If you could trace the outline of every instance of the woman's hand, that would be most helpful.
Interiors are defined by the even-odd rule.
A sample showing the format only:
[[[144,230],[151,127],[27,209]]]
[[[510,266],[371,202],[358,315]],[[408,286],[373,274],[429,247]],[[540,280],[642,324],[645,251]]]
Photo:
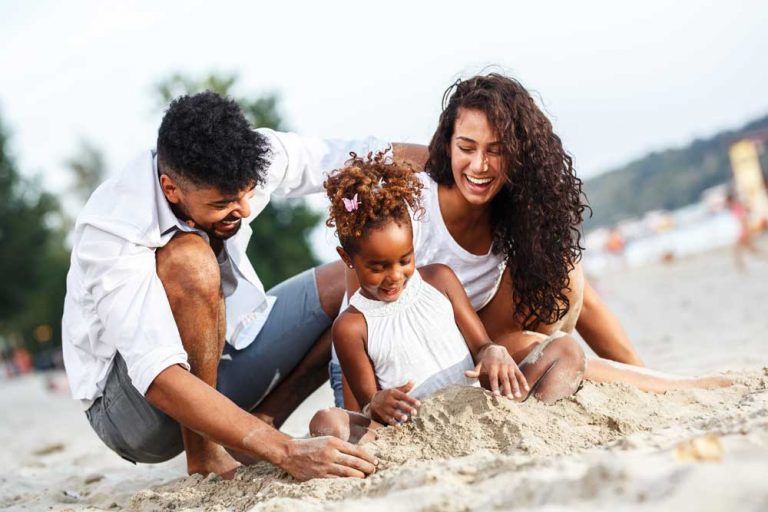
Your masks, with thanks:
[[[469,378],[476,378],[480,379],[481,386],[492,391],[494,395],[503,395],[510,399],[520,398],[528,394],[529,388],[526,378],[516,364],[505,347],[490,342],[477,353],[477,363],[475,369],[466,371],[465,376]]]
[[[412,397],[407,394],[413,387],[413,381],[408,381],[405,385],[395,388],[382,390],[375,393],[371,400],[369,405],[372,418],[377,421],[386,425],[398,425],[408,420],[410,416],[415,415],[420,404],[419,400]]]

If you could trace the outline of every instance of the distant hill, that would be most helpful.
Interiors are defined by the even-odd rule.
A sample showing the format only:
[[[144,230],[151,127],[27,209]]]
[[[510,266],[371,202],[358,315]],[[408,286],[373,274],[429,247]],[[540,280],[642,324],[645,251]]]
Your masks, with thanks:
[[[728,153],[730,143],[751,132],[768,129],[768,115],[755,120],[736,130],[721,132],[708,139],[697,139],[686,147],[651,153],[622,167],[585,181],[585,190],[594,215],[584,223],[587,230],[606,225],[610,225],[627,218],[639,216],[652,209],[676,209],[698,201],[702,192],[707,188],[731,181],[731,171]],[[764,171],[767,156],[763,154]]]

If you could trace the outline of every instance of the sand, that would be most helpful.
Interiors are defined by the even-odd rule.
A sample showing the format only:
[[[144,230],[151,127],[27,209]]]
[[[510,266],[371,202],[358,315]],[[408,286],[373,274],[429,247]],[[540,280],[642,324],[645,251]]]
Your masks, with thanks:
[[[182,457],[164,464],[132,466],[103,447],[89,428],[82,412],[66,397],[47,393],[41,376],[0,383],[0,445],[0,509],[193,510],[445,510],[590,510],[601,508],[628,510],[768,510],[768,348],[765,296],[768,291],[768,263],[751,262],[748,275],[735,272],[730,251],[721,250],[683,260],[600,276],[595,283],[611,307],[618,313],[648,366],[689,375],[724,370],[738,383],[725,389],[676,391],[655,396],[624,385],[586,383],[577,395],[549,406],[532,400],[521,404],[494,397],[480,389],[451,387],[425,400],[416,420],[402,427],[384,429],[369,447],[381,461],[377,473],[365,480],[345,479],[296,482],[272,465],[262,464],[240,470],[233,481],[185,475]],[[284,429],[297,436],[304,433],[311,412],[330,403],[327,387],[313,396]]]

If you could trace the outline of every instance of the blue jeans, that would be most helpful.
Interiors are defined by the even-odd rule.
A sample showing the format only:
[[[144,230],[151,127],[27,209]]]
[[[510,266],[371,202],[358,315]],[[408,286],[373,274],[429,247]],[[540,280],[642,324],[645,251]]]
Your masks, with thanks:
[[[344,400],[342,388],[342,371],[339,364],[332,360],[330,361],[328,369],[329,373],[330,384],[334,394],[335,407],[344,408]]]

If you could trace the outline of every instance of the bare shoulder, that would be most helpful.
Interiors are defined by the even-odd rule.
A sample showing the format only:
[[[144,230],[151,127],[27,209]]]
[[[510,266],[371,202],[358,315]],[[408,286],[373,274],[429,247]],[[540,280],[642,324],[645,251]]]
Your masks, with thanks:
[[[418,269],[423,279],[428,283],[437,289],[444,290],[452,287],[460,283],[454,271],[448,265],[438,263],[423,266]]]
[[[333,324],[332,330],[334,345],[353,343],[361,341],[365,342],[367,338],[367,326],[363,314],[353,307],[350,306],[336,318]]]

